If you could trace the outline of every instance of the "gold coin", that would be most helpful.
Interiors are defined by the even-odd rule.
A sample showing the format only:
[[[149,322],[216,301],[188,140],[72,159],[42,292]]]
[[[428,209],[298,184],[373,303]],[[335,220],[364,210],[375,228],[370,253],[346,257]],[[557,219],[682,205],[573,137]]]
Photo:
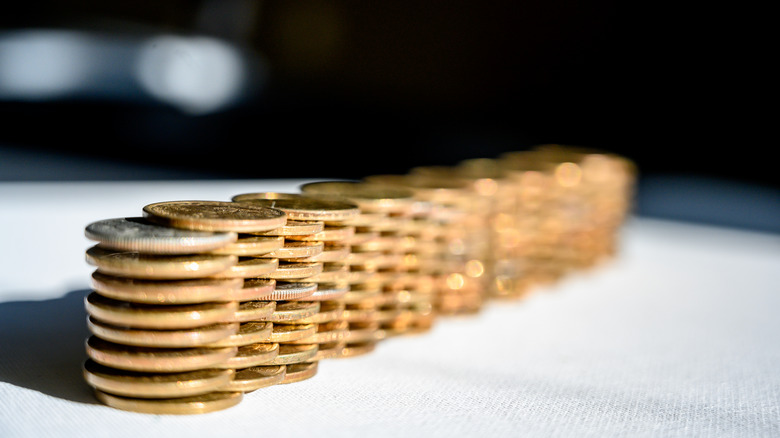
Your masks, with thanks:
[[[287,238],[293,240],[310,241],[335,242],[342,242],[354,237],[355,233],[355,227],[351,226],[330,226],[326,225],[322,231],[313,234],[300,236],[290,236]]]
[[[285,260],[303,258],[316,256],[322,253],[324,248],[324,242],[308,242],[286,241],[283,247],[281,248],[266,254],[262,257],[271,257]]]
[[[349,265],[364,266],[368,268],[372,268],[376,269],[377,263],[383,255],[381,252],[377,251],[359,252],[352,250],[348,256],[343,262],[344,263]]]
[[[369,322],[375,320],[377,310],[375,301],[363,302],[353,305],[347,305],[347,308],[342,313],[342,319],[351,322]],[[366,307],[360,308],[359,305],[366,306],[372,306],[367,308]]]
[[[369,289],[363,290],[355,289],[359,286],[355,285],[350,288],[350,291],[341,297],[340,301],[346,304],[353,304],[363,302],[370,302],[378,299],[382,296],[382,292],[380,288],[374,289]]]
[[[227,321],[236,312],[238,305],[234,302],[192,304],[184,305],[171,305],[167,306],[132,303],[111,299],[94,292],[85,297],[85,306],[87,313],[102,321],[115,325],[137,328],[162,329],[183,329],[201,327]]]
[[[234,375],[232,380],[221,390],[225,391],[238,391],[246,393],[281,383],[285,377],[286,371],[286,366],[282,365],[277,365],[273,366],[258,366],[237,370]]]
[[[144,218],[134,217],[103,220],[91,223],[85,229],[85,235],[88,239],[97,241],[101,247],[120,251],[130,251],[151,254],[187,254],[205,252],[220,248],[236,241],[238,235],[232,232],[224,233],[217,233],[176,229],[151,223]]]
[[[242,302],[244,301],[265,300],[275,300],[271,296],[274,292],[277,285],[276,281],[269,279],[249,278],[247,279],[243,279],[243,287],[225,296],[225,299]],[[242,279],[234,279],[237,281],[242,282]]]
[[[272,323],[250,321],[241,323],[236,332],[227,337],[207,345],[209,347],[225,347],[234,346],[238,347],[257,343],[270,342],[276,342],[271,340],[271,336],[274,328]]]
[[[241,279],[210,279],[174,280],[146,280],[112,276],[96,271],[92,274],[91,281],[92,288],[104,296],[118,300],[138,303],[167,305],[172,304],[187,304],[220,301],[230,301],[233,293],[241,289],[242,283]]]
[[[334,343],[322,344],[318,344],[319,348],[317,354],[309,360],[313,362],[322,360],[331,359],[340,357],[344,348],[346,344],[342,342],[336,342]]]
[[[83,375],[85,380],[90,386],[104,392],[121,396],[143,398],[168,398],[192,396],[215,391],[228,384],[232,379],[234,374],[233,370],[225,370],[209,369],[178,373],[145,373],[114,369],[99,364],[89,358],[83,365]]]
[[[319,348],[317,344],[297,345],[287,344],[280,344],[278,356],[274,359],[270,365],[285,365],[310,361],[312,357],[316,355]]]
[[[321,272],[305,279],[307,282],[322,283],[347,283],[350,279],[349,265],[338,263],[325,263]]]
[[[361,230],[356,230],[354,234],[350,237],[340,242],[346,245],[356,245],[363,244],[379,237],[380,235],[379,231]]]
[[[314,315],[295,321],[301,323],[313,323],[317,324],[321,323],[325,323],[336,320],[341,320],[345,309],[345,304],[339,301],[320,301],[320,310]]]
[[[86,350],[89,357],[96,362],[109,367],[125,370],[145,372],[161,372],[159,373],[190,371],[211,368],[226,361],[237,353],[237,347],[213,348],[156,348],[127,346],[106,341],[91,335],[86,342]]]
[[[105,323],[88,316],[88,329],[95,335],[103,339],[120,344],[138,346],[172,348],[185,348],[203,346],[228,338],[236,334],[239,329],[238,324],[224,323],[183,330],[149,330],[126,328]]]
[[[382,339],[383,335],[377,322],[350,322],[348,331],[343,336],[343,340],[349,344],[368,342],[375,342]]]
[[[318,255],[298,260],[301,262],[320,262],[324,263],[337,262],[342,262],[348,258],[351,250],[349,246],[343,245],[326,244],[323,248],[323,252]]]
[[[212,254],[226,254],[240,256],[254,256],[266,254],[284,247],[284,238],[280,236],[261,236],[246,234],[241,234],[235,242],[216,250],[211,251]]]
[[[309,222],[288,220],[285,226],[283,226],[270,231],[259,233],[252,233],[267,236],[280,236],[284,237],[308,235],[314,234],[320,232],[324,229],[324,223],[320,221],[313,222]]]
[[[344,341],[348,330],[348,322],[344,321],[331,321],[316,325],[316,332],[306,337],[289,341],[289,343],[296,344],[327,344]]]
[[[213,278],[249,278],[266,277],[275,271],[279,265],[279,260],[272,258],[244,257],[240,257],[235,265],[218,273],[212,275]]]
[[[349,358],[367,354],[375,350],[376,342],[363,342],[365,343],[348,344],[342,349],[341,353],[340,358]]]
[[[272,315],[273,315],[277,307],[277,303],[274,301],[249,301],[239,303],[238,308],[231,317],[226,319],[226,321],[237,322],[264,321]]]
[[[291,299],[289,300],[321,301],[330,300],[336,300],[346,295],[350,289],[348,284],[334,283],[322,283],[317,286],[316,292],[306,297]]]
[[[218,368],[242,369],[262,365],[271,365],[271,363],[277,356],[279,352],[279,344],[273,343],[258,343],[238,347],[238,350],[235,356],[230,358],[225,362],[214,366]]]
[[[96,398],[103,403],[114,408],[127,411],[160,415],[183,415],[209,413],[229,408],[238,404],[242,400],[243,392],[214,392],[196,396],[166,399],[145,399],[116,396],[97,390],[95,390]]]
[[[275,290],[271,296],[267,299],[280,301],[293,300],[307,299],[313,295],[318,290],[318,286],[316,283],[304,282],[278,282]]]
[[[305,279],[321,273],[323,268],[323,263],[294,263],[284,262],[279,264],[277,269],[269,274],[265,274],[264,277],[279,280]]]
[[[265,207],[229,202],[215,201],[170,201],[150,204],[143,207],[144,217],[153,222],[172,227],[196,230],[213,231],[258,232],[271,230],[285,225],[287,219],[285,213],[279,210]]]
[[[340,201],[320,199],[304,196],[289,198],[265,199],[263,193],[248,193],[235,196],[231,199],[235,202],[244,202],[265,207],[277,209],[284,211],[290,220],[315,221],[342,221],[351,219],[359,215],[360,211],[355,203]]]
[[[112,275],[145,279],[186,279],[206,277],[228,269],[239,261],[237,257],[228,255],[195,254],[183,255],[155,255],[132,252],[115,251],[93,246],[86,251],[86,261],[90,264],[97,267],[100,272]]]
[[[355,252],[378,252],[397,250],[403,251],[402,245],[403,241],[403,238],[399,236],[380,236],[373,239],[357,244],[352,244],[352,250]]]
[[[320,308],[320,302],[288,301],[290,302],[279,302],[276,306],[276,310],[271,314],[262,319],[263,321],[274,322],[290,322],[300,320],[312,316],[319,312]]]
[[[314,194],[328,196],[335,196],[345,198],[357,204],[362,212],[405,212],[412,206],[414,193],[407,189],[400,187],[390,187],[377,184],[371,184],[363,182],[345,181],[330,181],[328,182],[317,182],[304,184],[300,188],[304,194]]]
[[[310,337],[317,332],[317,325],[313,324],[277,324],[279,323],[273,325],[273,333],[271,336],[271,342],[286,343],[297,341],[297,340]]]
[[[287,368],[285,377],[281,383],[286,384],[303,381],[311,378],[316,375],[318,367],[318,362],[306,362],[304,363],[300,363],[287,365],[286,368]]]

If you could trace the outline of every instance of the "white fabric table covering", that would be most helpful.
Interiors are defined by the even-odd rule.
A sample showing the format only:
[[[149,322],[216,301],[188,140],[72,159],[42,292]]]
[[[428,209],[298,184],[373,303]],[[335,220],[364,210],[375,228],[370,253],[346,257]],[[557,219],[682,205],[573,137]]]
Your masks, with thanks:
[[[144,204],[181,199],[229,200],[233,194],[255,191],[297,191],[302,180],[244,181],[0,183],[0,437],[89,436],[133,437],[390,436],[451,437],[455,436],[670,437],[713,436],[736,437],[780,436],[780,236],[635,218],[624,227],[620,256],[592,270],[574,274],[519,301],[492,302],[477,316],[440,318],[432,331],[422,335],[388,339],[367,356],[321,362],[318,374],[310,380],[262,389],[246,395],[238,406],[205,415],[159,416],[120,411],[98,404],[81,377],[86,326],[83,302],[92,268],[84,260],[84,250],[93,244],[82,235],[88,222],[115,217],[140,216]]]

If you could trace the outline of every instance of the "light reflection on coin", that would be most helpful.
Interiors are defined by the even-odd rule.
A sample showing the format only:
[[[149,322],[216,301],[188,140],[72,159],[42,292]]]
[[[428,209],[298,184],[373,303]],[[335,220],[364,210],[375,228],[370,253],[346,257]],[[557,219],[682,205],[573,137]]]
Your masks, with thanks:
[[[288,343],[313,336],[317,331],[317,325],[313,324],[279,324],[277,323],[273,325],[273,333],[271,336],[271,342]]]
[[[161,329],[181,329],[201,327],[229,320],[237,311],[238,305],[234,302],[192,304],[164,306],[130,303],[109,298],[94,292],[85,297],[85,307],[88,314],[100,320],[114,325],[138,328]]]
[[[223,323],[190,329],[170,330],[136,329],[112,325],[100,321],[88,316],[88,328],[93,334],[103,339],[120,344],[138,346],[172,348],[186,348],[202,346],[228,338],[236,334],[240,328],[236,323]]]
[[[235,356],[222,363],[215,365],[216,368],[223,368],[240,369],[262,365],[276,365],[276,363],[271,363],[277,356],[280,351],[280,344],[272,343],[258,343],[239,347]]]
[[[227,321],[238,322],[263,321],[270,317],[276,309],[277,305],[276,301],[248,301],[246,302],[241,302],[238,306],[238,308],[231,317],[226,319]]]
[[[282,382],[282,384],[286,384],[303,381],[311,378],[316,375],[318,368],[318,362],[307,362],[305,363],[291,364],[286,366],[287,368],[285,377]]]
[[[306,194],[343,197],[357,204],[363,212],[402,212],[410,209],[414,202],[413,198],[414,192],[405,188],[360,182],[348,181],[330,181],[328,182],[317,182],[304,184],[300,188],[302,192]]]
[[[306,362],[311,360],[311,358],[315,356],[319,348],[317,344],[298,345],[286,344],[282,344],[279,348],[279,355],[273,360],[271,364],[276,365],[283,365]]]
[[[128,217],[103,220],[91,223],[85,228],[85,235],[88,239],[97,241],[101,247],[117,250],[156,254],[184,254],[205,252],[226,246],[237,240],[237,234],[233,232],[216,233],[176,229],[155,224],[139,217]]]
[[[277,285],[275,280],[267,279],[260,279],[251,278],[243,280],[243,287],[233,291],[224,298],[234,301],[272,300],[275,298],[269,297],[273,293]],[[241,279],[235,279],[238,281],[242,281]]]
[[[232,294],[241,289],[243,283],[241,279],[212,279],[170,280],[147,280],[112,276],[96,271],[91,276],[91,287],[102,295],[113,299],[139,303],[154,304],[182,304],[201,303],[215,301],[230,301]]]
[[[160,415],[183,415],[209,413],[229,408],[238,404],[242,400],[243,392],[214,392],[196,396],[166,399],[139,399],[118,396],[95,390],[96,398],[103,403],[114,408],[127,411]]]
[[[145,279],[187,279],[204,277],[218,273],[229,268],[238,262],[237,257],[228,255],[195,254],[183,255],[160,255],[142,254],[137,252],[115,251],[93,246],[86,251],[86,259],[89,264],[97,267],[99,271],[112,275]]]
[[[308,235],[298,236],[289,236],[288,239],[292,240],[311,241],[334,242],[342,242],[354,237],[355,233],[355,227],[349,226],[325,226],[325,228],[320,232]]]
[[[352,344],[347,344],[341,351],[340,358],[349,358],[367,354],[375,350],[376,346],[376,342],[366,342],[362,343]]]
[[[298,260],[302,262],[321,262],[325,263],[334,262],[342,262],[348,258],[351,250],[349,246],[343,245],[324,245],[323,252],[315,256]]]
[[[223,363],[235,355],[237,351],[236,347],[214,348],[188,348],[182,349],[138,347],[132,347],[106,341],[90,335],[86,343],[87,355],[96,362],[106,366],[125,370],[145,372],[172,372],[191,371],[215,367],[218,364]]]
[[[274,328],[272,323],[262,322],[255,322],[251,321],[249,322],[241,323],[236,332],[227,337],[207,345],[209,347],[219,347],[234,346],[238,347],[257,343],[268,342],[276,342],[271,340],[271,336]]]
[[[271,230],[283,226],[287,219],[285,214],[279,210],[258,206],[230,202],[212,201],[196,201],[172,201],[150,204],[143,207],[144,216],[151,221],[170,227],[197,230],[246,232],[258,232]]]
[[[345,221],[357,216],[361,213],[357,205],[349,202],[319,199],[305,196],[273,199],[265,199],[263,193],[248,193],[235,196],[231,199],[235,202],[245,203],[283,210],[291,220],[314,221]]]
[[[324,248],[324,242],[305,242],[287,241],[282,248],[275,250],[262,256],[287,260],[288,259],[296,259],[316,256],[322,253]]]
[[[280,236],[285,237],[294,236],[309,235],[321,232],[324,228],[323,222],[319,221],[311,222],[288,220],[284,226],[265,232],[251,233],[266,236]]]
[[[281,248],[284,246],[284,238],[272,236],[259,236],[247,234],[241,234],[237,241],[219,249],[210,252],[214,254],[227,254],[241,256],[254,256],[263,255]]]
[[[316,293],[318,286],[316,283],[304,282],[288,282],[278,281],[274,292],[270,295],[268,299],[281,301],[306,299]]]
[[[212,278],[247,278],[266,277],[270,274],[276,271],[279,265],[279,260],[274,258],[240,257],[235,265],[212,275]]]
[[[269,278],[281,280],[304,279],[319,274],[323,268],[323,263],[298,263],[280,262],[276,270],[270,273],[263,275],[264,278]]]
[[[246,393],[281,383],[285,377],[286,371],[286,366],[282,365],[276,365],[272,366],[258,366],[237,370],[231,382],[226,385],[222,390],[227,391],[238,391]]]
[[[266,316],[262,321],[277,322],[286,322],[295,321],[312,316],[318,313],[320,309],[320,302],[290,301],[288,302],[279,302],[273,314]]]

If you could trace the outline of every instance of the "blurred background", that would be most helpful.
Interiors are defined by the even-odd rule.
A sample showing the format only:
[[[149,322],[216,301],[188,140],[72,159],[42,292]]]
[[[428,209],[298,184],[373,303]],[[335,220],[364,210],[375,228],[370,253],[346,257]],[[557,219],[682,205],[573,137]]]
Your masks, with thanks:
[[[6,5],[0,17],[0,181],[28,181],[247,178],[359,178],[370,174],[403,173],[416,165],[455,164],[466,158],[489,157],[550,142],[608,150],[635,160],[641,175],[636,208],[639,214],[780,233],[780,188],[761,128],[769,117],[744,117],[764,91],[755,82],[752,36],[743,34],[739,13],[709,5],[622,2],[615,0],[447,1],[411,1],[373,2],[342,0],[166,0],[162,1],[33,0]]]

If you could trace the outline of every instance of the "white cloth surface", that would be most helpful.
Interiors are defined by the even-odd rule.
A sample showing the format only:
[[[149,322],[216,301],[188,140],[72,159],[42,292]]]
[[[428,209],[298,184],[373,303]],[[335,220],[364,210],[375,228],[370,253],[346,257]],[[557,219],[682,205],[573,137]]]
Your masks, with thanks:
[[[159,201],[183,199],[229,200],[232,195],[253,191],[297,191],[302,180],[231,181],[35,183],[0,183],[0,437],[91,436],[130,437],[386,436],[595,437],[767,437],[780,435],[780,236],[634,218],[623,229],[619,256],[593,269],[573,274],[518,301],[491,302],[476,316],[440,318],[428,334],[386,340],[367,356],[321,362],[317,376],[306,381],[266,388],[246,395],[239,405],[219,412],[188,416],[158,416],[120,411],[98,404],[81,378],[80,367],[86,357],[82,343],[87,334],[83,300],[92,268],[84,260],[84,250],[93,244],[82,235],[88,222],[115,217],[140,216],[143,205]]]

